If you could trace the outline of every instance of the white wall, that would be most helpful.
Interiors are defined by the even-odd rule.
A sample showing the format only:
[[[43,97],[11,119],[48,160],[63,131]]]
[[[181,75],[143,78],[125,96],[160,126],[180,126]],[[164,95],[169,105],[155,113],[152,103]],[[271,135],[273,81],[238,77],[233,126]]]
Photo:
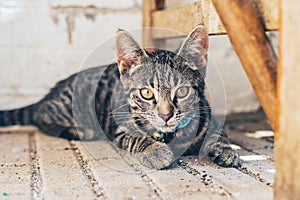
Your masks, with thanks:
[[[141,0],[100,0],[96,1],[88,0],[42,0],[38,1],[28,0],[0,0],[0,109],[23,106],[38,100],[58,81],[79,70],[81,64],[96,46],[108,40],[112,39],[117,29],[122,28],[128,30],[141,29]],[[236,112],[254,110],[259,107],[257,100],[233,50],[228,41],[227,36],[210,37],[210,57],[220,72],[225,85],[227,112]],[[100,58],[96,58],[91,62],[99,65],[106,64],[109,57],[116,54],[113,46],[108,45]],[[213,84],[214,77],[210,83]]]
[[[141,26],[141,1],[131,0],[122,1],[118,0],[101,0],[95,1],[87,0],[83,1],[79,0],[42,0],[38,1],[28,0],[0,0],[0,91],[0,107],[3,108],[21,106],[37,100],[43,96],[56,82],[79,70],[81,64],[87,56],[96,46],[114,35],[117,29],[120,28],[131,30]],[[115,54],[114,49],[107,49],[111,54]]]

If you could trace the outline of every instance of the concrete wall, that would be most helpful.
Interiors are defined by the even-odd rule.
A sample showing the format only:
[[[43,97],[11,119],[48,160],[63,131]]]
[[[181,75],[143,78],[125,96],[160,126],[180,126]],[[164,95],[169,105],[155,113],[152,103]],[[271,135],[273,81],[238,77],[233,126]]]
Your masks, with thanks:
[[[0,0],[0,109],[17,107],[29,104],[41,98],[58,81],[79,70],[82,63],[93,49],[101,43],[109,44],[105,41],[112,41],[115,33],[118,28],[129,30],[139,29],[141,25],[141,0],[100,0],[96,1],[88,0],[42,0],[38,1],[28,0]],[[254,110],[260,107],[250,85],[226,36],[210,37],[210,57],[217,67],[223,81],[225,85],[227,112],[236,112]],[[106,64],[111,56],[115,55],[114,45],[107,45],[101,57],[92,59],[90,63],[99,65]],[[209,83],[214,85],[214,75]]]
[[[39,1],[27,0],[0,0],[0,91],[0,107],[3,108],[21,106],[30,103],[39,99],[58,81],[79,70],[81,64],[91,51],[98,45],[114,35],[117,29],[120,28],[131,30],[141,26],[141,1],[129,0],[124,1],[116,0],[101,0],[95,1],[87,0],[83,1],[79,0],[43,0]],[[107,49],[111,54],[115,54],[114,49]],[[17,97],[22,100],[13,101]]]

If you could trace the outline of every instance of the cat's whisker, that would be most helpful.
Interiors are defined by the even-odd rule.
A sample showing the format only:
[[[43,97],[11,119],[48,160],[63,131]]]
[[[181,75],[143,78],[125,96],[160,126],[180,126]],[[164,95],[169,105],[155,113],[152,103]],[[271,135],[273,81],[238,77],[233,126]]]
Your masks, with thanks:
[[[128,103],[126,103],[118,107],[111,111],[112,112],[114,112],[130,104]]]
[[[120,119],[114,119],[114,121],[119,121],[117,122],[125,121],[129,121],[131,119],[126,118],[122,118]]]
[[[126,117],[126,116],[130,117],[130,115],[128,114],[112,114],[114,115],[110,115],[110,117]]]
[[[115,115],[120,115],[131,114],[128,112],[112,112],[114,113],[110,113],[108,114]]]
[[[108,116],[111,118],[122,117],[130,117],[130,115],[128,114],[120,114],[116,115],[112,115]]]
[[[115,114],[122,113],[131,113],[128,111],[114,111],[112,112],[108,112],[111,113]]]
[[[115,118],[122,117],[126,117],[130,118],[130,115],[128,114],[113,114],[108,117],[110,118]]]
[[[132,121],[130,119],[124,120],[126,119],[118,121],[115,122],[119,125],[132,124]]]

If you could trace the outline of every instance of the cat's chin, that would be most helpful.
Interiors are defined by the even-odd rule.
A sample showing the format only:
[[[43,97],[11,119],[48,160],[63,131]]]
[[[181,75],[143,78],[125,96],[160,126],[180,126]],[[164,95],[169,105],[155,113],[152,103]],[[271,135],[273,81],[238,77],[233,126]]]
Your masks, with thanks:
[[[176,130],[176,126],[172,126],[166,125],[164,126],[155,127],[158,129],[156,130],[158,130],[165,133],[170,132],[175,132]]]

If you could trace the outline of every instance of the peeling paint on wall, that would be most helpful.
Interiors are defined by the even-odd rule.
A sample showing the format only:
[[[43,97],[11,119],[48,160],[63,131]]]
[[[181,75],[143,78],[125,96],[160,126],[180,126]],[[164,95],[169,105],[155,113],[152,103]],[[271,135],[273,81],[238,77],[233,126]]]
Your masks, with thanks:
[[[93,22],[95,21],[98,14],[119,13],[134,13],[139,12],[141,8],[140,7],[136,1],[133,6],[126,8],[117,8],[101,7],[97,7],[93,5],[85,6],[71,6],[73,5],[65,6],[59,6],[51,7],[51,18],[55,25],[59,25],[59,20],[58,15],[62,15],[64,16],[67,29],[67,36],[69,44],[72,44],[73,41],[72,34],[75,29],[75,22],[77,17],[81,17],[82,16],[89,20]]]
[[[67,15],[65,19],[66,21],[67,28],[68,40],[71,45],[72,43],[72,32],[74,31],[75,27],[75,16],[73,15],[68,15],[68,17]]]

